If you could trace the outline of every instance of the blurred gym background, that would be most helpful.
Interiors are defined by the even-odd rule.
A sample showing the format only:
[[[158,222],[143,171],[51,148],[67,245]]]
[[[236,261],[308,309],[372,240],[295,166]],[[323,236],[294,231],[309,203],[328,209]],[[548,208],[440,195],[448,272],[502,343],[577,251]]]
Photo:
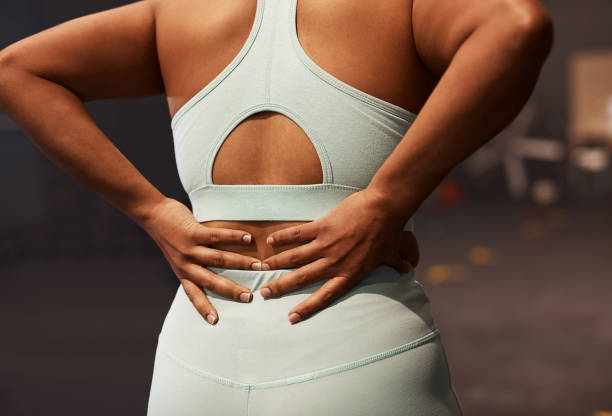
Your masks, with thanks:
[[[421,246],[422,259],[416,276],[425,286],[446,347],[454,383],[466,415],[612,415],[612,33],[610,0],[544,0],[555,22],[555,45],[529,103],[510,126],[454,170],[422,206],[416,217],[416,234]],[[5,114],[0,113],[0,188],[3,194],[0,212],[0,413],[7,415],[59,414],[130,415],[145,413],[157,335],[179,282],[150,238],[122,213],[53,165]],[[99,101],[86,104],[100,128],[162,193],[187,203],[176,171],[168,112],[163,96]],[[126,1],[23,0],[0,5],[0,48],[29,35],[72,18],[121,5]]]

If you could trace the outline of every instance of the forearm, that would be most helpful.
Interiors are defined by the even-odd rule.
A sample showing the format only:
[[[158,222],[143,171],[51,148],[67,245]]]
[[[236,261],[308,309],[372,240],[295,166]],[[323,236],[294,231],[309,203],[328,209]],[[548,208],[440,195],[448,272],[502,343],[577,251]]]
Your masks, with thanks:
[[[402,140],[373,177],[368,187],[380,200],[382,207],[403,221],[407,220],[447,174],[459,163],[502,130],[518,113],[532,92],[544,60],[549,52],[552,42],[552,27],[546,24],[518,32],[516,26],[505,21],[493,19],[472,32],[456,51],[448,67]]]
[[[46,155],[54,163],[84,185],[92,189],[139,224],[146,220],[149,210],[165,197],[152,184],[148,182],[120,151],[116,148],[95,123],[80,98],[70,90],[59,84],[11,66],[5,59],[0,67],[0,108],[14,120],[22,130]]]

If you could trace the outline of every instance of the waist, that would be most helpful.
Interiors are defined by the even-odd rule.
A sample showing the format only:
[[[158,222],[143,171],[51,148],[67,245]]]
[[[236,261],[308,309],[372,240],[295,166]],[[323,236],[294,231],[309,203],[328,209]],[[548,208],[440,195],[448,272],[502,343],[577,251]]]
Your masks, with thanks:
[[[249,232],[253,238],[250,245],[232,244],[218,244],[210,247],[251,256],[262,259],[308,242],[303,242],[272,247],[265,242],[268,235],[275,231],[318,219],[331,210],[345,198],[361,189],[349,186],[329,183],[321,184],[269,185],[262,184],[234,185],[207,184],[188,193],[195,219],[207,226],[234,229]],[[409,218],[402,230],[413,232],[413,219]]]
[[[414,272],[400,273],[385,265],[377,265],[355,286],[327,307],[297,325],[292,325],[287,318],[288,311],[311,295],[323,285],[324,279],[275,299],[264,299],[256,294],[251,303],[241,303],[221,296],[211,291],[206,292],[220,315],[216,326],[206,324],[180,286],[165,320],[159,339],[159,346],[165,351],[199,373],[205,372],[241,383],[261,383],[297,376],[375,356],[385,356],[384,351],[408,347],[423,337],[429,338],[435,336],[437,332],[427,297],[421,285],[414,278]],[[212,271],[256,292],[262,285],[283,275],[292,269],[260,271],[207,267]]]

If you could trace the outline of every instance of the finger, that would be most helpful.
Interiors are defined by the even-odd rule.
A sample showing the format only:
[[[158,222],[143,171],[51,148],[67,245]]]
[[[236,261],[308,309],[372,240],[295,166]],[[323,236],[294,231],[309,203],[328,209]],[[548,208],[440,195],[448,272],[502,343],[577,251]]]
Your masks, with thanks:
[[[413,266],[416,267],[419,261],[420,256],[418,242],[415,237],[414,233],[407,231],[403,231],[400,236],[400,253],[402,258],[407,261]]]
[[[251,270],[254,262],[258,263],[261,261],[257,258],[237,253],[211,248],[199,245],[196,245],[190,249],[189,259],[195,263],[203,265],[233,269],[246,269]]]
[[[316,291],[306,299],[291,310],[288,314],[290,322],[294,324],[300,321],[307,319],[315,313],[327,307],[335,300],[350,290],[357,283],[356,279],[343,276],[337,276],[328,280]]]
[[[321,280],[329,275],[328,262],[324,259],[320,259],[316,261],[303,266],[297,269],[284,274],[278,278],[271,281],[265,284],[260,287],[260,294],[265,298],[279,296],[306,286],[310,284]]]
[[[182,276],[205,288],[221,296],[232,299],[236,301],[247,303],[251,301],[253,297],[253,295],[251,291],[245,287],[239,285],[231,280],[216,274],[206,268],[196,264],[192,264],[186,268],[186,276]]]
[[[197,244],[214,244],[223,243],[250,244],[252,239],[252,235],[245,231],[216,227],[209,227],[199,224],[195,224],[191,230],[192,241]]]
[[[218,315],[216,310],[211,303],[203,290],[198,285],[187,279],[181,279],[181,284],[186,294],[196,309],[204,319],[212,325],[218,322]]]
[[[317,235],[319,224],[314,222],[315,221],[297,225],[273,232],[274,233],[269,234],[266,240],[267,243],[274,246],[279,245],[313,240]]]
[[[395,269],[400,273],[409,273],[412,269],[413,267],[411,263],[403,258],[398,254],[397,254],[392,257],[392,259],[384,262],[385,263],[391,266]]]
[[[292,268],[315,260],[321,256],[316,255],[321,251],[314,241],[309,243],[293,248],[281,252],[262,260],[262,265],[267,264],[271,269],[288,268]]]
[[[411,232],[402,231],[399,240],[397,242],[389,242],[393,246],[387,250],[383,259],[382,258],[382,263],[390,266],[400,273],[408,273],[412,270],[414,258],[418,260],[418,248],[415,247],[416,243],[416,240]]]

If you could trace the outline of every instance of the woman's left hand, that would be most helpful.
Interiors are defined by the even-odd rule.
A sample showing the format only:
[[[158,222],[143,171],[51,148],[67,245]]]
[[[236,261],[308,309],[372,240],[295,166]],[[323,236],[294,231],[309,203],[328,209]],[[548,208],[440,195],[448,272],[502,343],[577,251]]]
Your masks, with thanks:
[[[412,232],[402,230],[406,220],[392,216],[384,207],[384,205],[374,194],[366,189],[350,195],[344,199],[327,214],[313,221],[273,232],[268,237],[267,243],[273,246],[302,242],[308,243],[279,253],[262,260],[262,264],[268,264],[271,269],[300,267],[260,287],[260,294],[265,298],[278,296],[298,289],[324,279],[328,279],[321,287],[288,313],[290,322],[294,323],[306,319],[318,311],[326,307],[353,287],[372,269],[380,263],[385,263],[393,267],[401,273],[407,273],[418,263],[419,255],[417,242]]]

